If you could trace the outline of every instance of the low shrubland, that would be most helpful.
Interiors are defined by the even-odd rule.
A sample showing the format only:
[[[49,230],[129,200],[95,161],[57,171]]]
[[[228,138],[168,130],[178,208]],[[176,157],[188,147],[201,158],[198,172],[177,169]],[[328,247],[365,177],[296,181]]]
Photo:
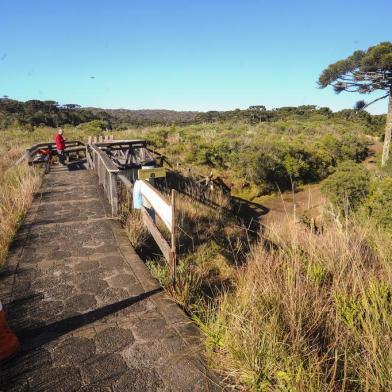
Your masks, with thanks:
[[[328,198],[333,205],[339,210],[344,212],[348,215],[349,210],[355,210],[368,195],[371,181],[370,173],[363,165],[359,165],[351,161],[345,161],[337,167],[336,171],[325,180],[321,185],[321,190]]]
[[[119,138],[148,138],[152,146],[168,157],[172,164],[185,170],[189,168],[205,175],[212,173],[222,178],[232,189],[233,194],[249,199],[277,191],[291,190],[294,185],[298,185],[317,182],[325,178],[334,171],[336,165],[346,160],[361,161],[366,157],[368,140],[365,136],[368,130],[362,125],[346,120],[326,119],[325,121],[293,118],[269,123],[250,124],[242,122],[227,122],[186,126],[156,127],[128,130],[114,133]]]

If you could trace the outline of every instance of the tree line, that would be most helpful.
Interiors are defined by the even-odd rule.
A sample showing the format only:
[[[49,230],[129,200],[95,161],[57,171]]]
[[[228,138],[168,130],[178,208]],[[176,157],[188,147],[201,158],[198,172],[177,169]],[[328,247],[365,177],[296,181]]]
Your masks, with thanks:
[[[364,110],[347,109],[335,112],[327,107],[318,107],[314,105],[304,105],[296,107],[284,107],[268,110],[262,105],[255,105],[245,109],[238,109],[226,111],[190,112],[179,111],[110,109],[84,108],[76,104],[60,104],[55,101],[30,100],[23,102],[7,98],[0,98],[0,129],[6,129],[11,127],[32,130],[36,127],[40,126],[59,127],[68,124],[74,126],[96,120],[101,121],[107,129],[126,129],[130,126],[141,127],[159,125],[183,125],[222,122],[231,122],[242,121],[253,124],[283,120],[290,118],[307,119],[335,119],[349,120],[366,126],[370,133],[377,134],[385,123],[385,115],[372,115]]]
[[[23,102],[4,97],[0,99],[0,129],[6,129],[12,127],[19,128],[23,128],[27,130],[32,130],[36,127],[41,126],[58,127],[67,124],[75,126],[97,119],[110,121],[110,115],[103,111],[95,113],[88,110],[82,109],[80,105],[74,104],[68,104],[60,105],[57,101],[47,100],[43,101],[39,100],[30,100]]]

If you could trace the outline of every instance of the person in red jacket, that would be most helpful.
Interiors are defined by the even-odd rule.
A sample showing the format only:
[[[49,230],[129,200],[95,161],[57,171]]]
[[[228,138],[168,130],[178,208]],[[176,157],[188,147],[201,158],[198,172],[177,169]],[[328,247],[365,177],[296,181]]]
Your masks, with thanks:
[[[65,139],[63,136],[63,130],[61,129],[59,129],[57,133],[55,138],[57,154],[59,158],[60,163],[63,165],[65,164],[65,152],[64,154],[65,146]]]

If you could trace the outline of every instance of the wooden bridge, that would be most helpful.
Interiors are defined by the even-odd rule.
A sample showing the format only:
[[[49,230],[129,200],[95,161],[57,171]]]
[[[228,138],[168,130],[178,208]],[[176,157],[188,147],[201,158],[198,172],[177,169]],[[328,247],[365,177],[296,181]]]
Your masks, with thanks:
[[[117,218],[119,204],[118,189],[123,170],[136,170],[137,167],[118,167],[127,164],[126,160],[115,163],[98,142],[87,145],[87,160],[75,161],[65,166],[55,166],[44,177],[41,185],[11,247],[5,269],[0,276],[0,297],[7,310],[8,323],[21,340],[21,352],[0,368],[0,391],[206,391],[221,390],[215,377],[207,371],[201,352],[198,330],[175,303],[168,298],[129,243],[128,239]],[[83,154],[83,145],[76,145]],[[173,244],[168,243],[171,253]]]

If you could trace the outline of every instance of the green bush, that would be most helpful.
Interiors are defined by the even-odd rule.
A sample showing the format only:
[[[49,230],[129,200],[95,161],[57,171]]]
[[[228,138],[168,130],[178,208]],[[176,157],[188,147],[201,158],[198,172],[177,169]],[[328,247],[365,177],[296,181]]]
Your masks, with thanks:
[[[392,177],[386,177],[375,184],[371,193],[368,198],[365,206],[370,217],[376,224],[387,230],[392,231]]]
[[[94,120],[89,122],[81,124],[77,127],[79,129],[86,133],[87,135],[92,136],[102,136],[108,125],[105,121],[98,120]]]
[[[366,168],[351,161],[347,161],[340,164],[334,173],[322,182],[321,189],[322,193],[327,196],[334,206],[343,211],[355,210],[359,206],[360,202],[364,200],[369,193],[370,183],[370,175]]]

